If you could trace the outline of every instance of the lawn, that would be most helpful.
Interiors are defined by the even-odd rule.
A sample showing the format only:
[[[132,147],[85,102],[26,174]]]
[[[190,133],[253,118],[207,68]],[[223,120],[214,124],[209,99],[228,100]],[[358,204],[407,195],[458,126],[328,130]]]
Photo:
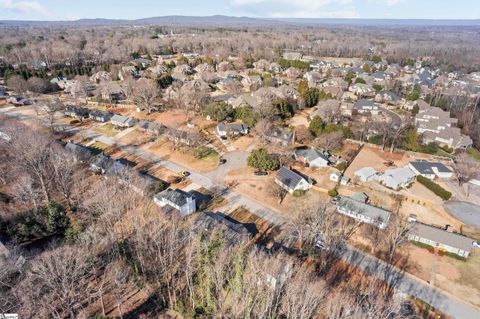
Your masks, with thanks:
[[[471,148],[466,152],[474,159],[480,161],[480,151],[475,148],[471,147],[473,148]]]
[[[201,172],[208,172],[213,170],[217,168],[219,164],[219,155],[214,151],[208,153],[205,157],[201,158],[195,158],[195,148],[186,147],[173,149],[173,143],[168,141],[160,140],[148,148],[149,151],[157,155],[178,163],[194,171]]]
[[[453,154],[447,152],[442,149],[439,148],[436,152],[435,154],[436,156],[440,156],[444,157],[453,158]]]
[[[112,137],[116,136],[121,130],[117,128],[112,124],[110,123],[106,123],[95,128],[94,131],[107,136]]]
[[[109,145],[101,142],[99,141],[97,141],[91,145],[90,146],[91,148],[104,150],[109,147]]]

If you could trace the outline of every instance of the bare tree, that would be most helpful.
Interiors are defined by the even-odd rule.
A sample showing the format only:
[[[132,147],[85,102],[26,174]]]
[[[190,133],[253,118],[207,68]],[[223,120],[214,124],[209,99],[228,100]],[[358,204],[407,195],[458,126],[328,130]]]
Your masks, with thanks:
[[[28,87],[27,83],[24,78],[18,75],[15,75],[13,76],[7,80],[7,86],[14,91],[19,94],[22,94],[28,91]]]
[[[140,79],[134,84],[132,92],[132,98],[135,103],[142,108],[147,111],[147,114],[150,114],[153,108],[153,104],[160,98],[160,93],[159,89],[157,85],[153,80],[145,79]],[[137,106],[137,110],[139,109]]]

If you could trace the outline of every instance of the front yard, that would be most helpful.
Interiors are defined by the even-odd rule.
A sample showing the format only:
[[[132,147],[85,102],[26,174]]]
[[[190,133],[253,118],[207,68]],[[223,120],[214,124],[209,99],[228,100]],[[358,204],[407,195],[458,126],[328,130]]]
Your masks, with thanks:
[[[105,135],[109,137],[113,137],[115,136],[122,131],[122,129],[116,128],[113,124],[109,123],[106,123],[99,126],[98,126],[93,130],[96,132]]]
[[[194,171],[201,172],[208,172],[217,168],[219,164],[219,154],[212,150],[207,153],[205,157],[199,158],[195,157],[195,151],[199,151],[199,149],[188,147],[179,147],[175,148],[173,143],[164,139],[161,139],[148,147],[148,150],[156,155],[180,164]]]

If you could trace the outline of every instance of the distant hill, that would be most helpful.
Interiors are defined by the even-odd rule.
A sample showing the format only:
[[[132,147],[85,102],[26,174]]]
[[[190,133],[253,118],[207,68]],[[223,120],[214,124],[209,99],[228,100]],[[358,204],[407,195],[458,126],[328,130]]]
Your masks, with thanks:
[[[307,25],[311,26],[332,25],[338,25],[351,26],[355,25],[364,26],[480,26],[480,20],[440,20],[418,19],[328,19],[322,18],[318,19],[312,18],[307,19],[297,18],[265,18],[235,17],[219,15],[213,16],[169,16],[153,17],[133,20],[119,19],[104,19],[100,18],[92,19],[83,19],[72,21],[31,21],[9,20],[0,20],[0,26],[19,26],[32,27],[36,26],[45,27],[63,27],[67,26],[74,27],[109,26],[154,25],[189,26],[239,27],[244,26],[270,26],[293,25]]]

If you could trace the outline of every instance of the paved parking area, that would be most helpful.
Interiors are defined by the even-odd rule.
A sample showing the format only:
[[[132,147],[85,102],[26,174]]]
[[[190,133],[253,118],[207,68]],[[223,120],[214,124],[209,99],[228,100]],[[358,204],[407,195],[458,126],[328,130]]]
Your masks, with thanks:
[[[464,223],[480,229],[480,206],[469,202],[455,201],[450,201],[452,202],[447,202],[444,206],[447,212]]]

